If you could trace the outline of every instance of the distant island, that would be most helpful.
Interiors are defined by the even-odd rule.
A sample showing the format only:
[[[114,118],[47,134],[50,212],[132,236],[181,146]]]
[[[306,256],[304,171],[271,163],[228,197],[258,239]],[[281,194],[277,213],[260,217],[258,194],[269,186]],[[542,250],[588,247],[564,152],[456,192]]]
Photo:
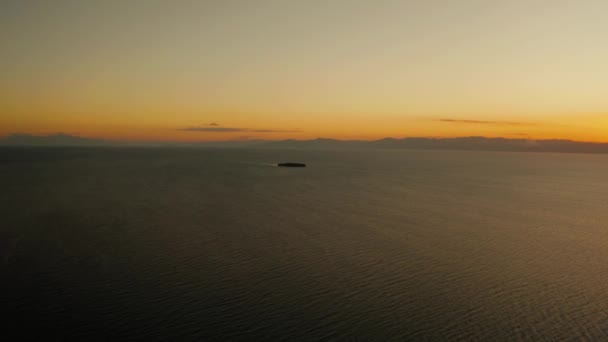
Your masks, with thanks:
[[[289,162],[286,162],[282,163],[278,163],[277,166],[282,167],[306,167],[306,164],[302,163]]]
[[[136,141],[132,142],[116,141],[81,137],[60,133],[55,135],[39,136],[24,134],[15,134],[0,138],[0,146],[47,146],[51,147],[68,146],[118,146],[132,146],[151,147],[156,146],[230,148],[289,149],[408,149],[431,150],[464,150],[487,151],[524,152],[588,153],[608,153],[608,143],[597,143],[555,139],[551,140],[516,139],[503,138],[471,137],[447,138],[412,137],[404,138],[387,138],[369,141],[365,140],[341,140],[320,138],[309,140],[282,140],[278,141],[258,140],[215,141],[197,142]]]

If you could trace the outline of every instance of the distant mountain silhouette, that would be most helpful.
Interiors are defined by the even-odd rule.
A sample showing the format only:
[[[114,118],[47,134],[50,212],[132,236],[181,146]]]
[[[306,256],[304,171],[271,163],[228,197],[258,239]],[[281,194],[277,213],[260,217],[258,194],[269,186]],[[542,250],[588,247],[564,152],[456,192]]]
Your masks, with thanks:
[[[354,148],[413,149],[448,150],[462,150],[532,152],[559,152],[582,153],[608,153],[608,143],[602,143],[580,142],[568,140],[539,140],[473,137],[451,138],[415,138],[388,138],[372,141],[363,141],[355,140],[347,141],[328,139],[273,141],[261,144],[257,147],[274,148]]]
[[[25,134],[12,134],[3,139],[0,139],[0,145],[9,146],[102,146],[115,145],[115,143],[109,141],[97,139],[86,138],[60,133],[57,134],[44,136],[40,136]]]
[[[428,138],[424,137],[398,138],[386,138],[372,141],[360,140],[341,140],[322,138],[307,140],[295,140],[291,139],[278,141],[258,140],[246,140],[199,142],[121,142],[79,137],[60,133],[46,136],[37,136],[25,134],[14,134],[4,138],[0,138],[0,146],[164,146],[187,147],[238,148],[257,148],[270,149],[275,148],[298,149],[334,149],[338,148],[357,149],[413,149],[436,150],[465,150],[488,151],[537,152],[582,153],[608,153],[608,143],[600,143],[582,142],[567,140],[542,140],[472,137],[450,138]]]

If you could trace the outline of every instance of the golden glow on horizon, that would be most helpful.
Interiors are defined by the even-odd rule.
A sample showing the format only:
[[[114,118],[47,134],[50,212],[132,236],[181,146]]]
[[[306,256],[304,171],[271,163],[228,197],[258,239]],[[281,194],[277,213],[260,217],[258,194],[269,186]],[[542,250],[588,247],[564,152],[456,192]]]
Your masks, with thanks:
[[[0,136],[16,133],[49,134],[60,132],[107,139],[196,141],[240,139],[307,139],[323,137],[342,139],[425,136],[437,137],[478,136],[541,139],[565,139],[608,142],[608,45],[602,43],[608,35],[607,2],[591,0],[573,1],[466,1],[440,4],[423,1],[320,1],[294,2],[261,0],[254,6],[248,1],[229,3],[219,1],[162,3],[153,1],[79,3],[67,1],[0,4],[0,43],[3,48],[0,85]],[[182,128],[203,127],[213,122],[224,129],[187,131]]]

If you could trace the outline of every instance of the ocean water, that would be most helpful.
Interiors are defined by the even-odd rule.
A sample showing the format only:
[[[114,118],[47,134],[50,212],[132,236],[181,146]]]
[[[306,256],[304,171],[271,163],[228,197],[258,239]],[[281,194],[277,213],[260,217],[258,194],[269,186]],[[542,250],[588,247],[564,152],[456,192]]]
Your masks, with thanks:
[[[604,340],[608,339],[608,155],[389,150],[337,151],[174,149],[0,148],[0,290],[7,331],[18,332],[20,337],[44,336],[46,340],[301,340],[496,340],[515,341]],[[308,168],[298,169],[274,167],[280,161],[307,162]]]

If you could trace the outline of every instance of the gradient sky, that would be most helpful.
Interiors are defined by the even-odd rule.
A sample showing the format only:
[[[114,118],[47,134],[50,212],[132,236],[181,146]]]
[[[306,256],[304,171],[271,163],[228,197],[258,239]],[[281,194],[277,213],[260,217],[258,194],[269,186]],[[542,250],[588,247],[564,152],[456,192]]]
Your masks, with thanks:
[[[128,0],[51,1],[5,0],[0,2],[0,135],[15,133],[45,134],[58,132],[111,139],[184,140],[269,139],[330,137],[344,139],[421,136],[445,137],[474,135],[539,138],[561,138],[608,142],[608,0],[411,1],[301,0],[184,1]]]

